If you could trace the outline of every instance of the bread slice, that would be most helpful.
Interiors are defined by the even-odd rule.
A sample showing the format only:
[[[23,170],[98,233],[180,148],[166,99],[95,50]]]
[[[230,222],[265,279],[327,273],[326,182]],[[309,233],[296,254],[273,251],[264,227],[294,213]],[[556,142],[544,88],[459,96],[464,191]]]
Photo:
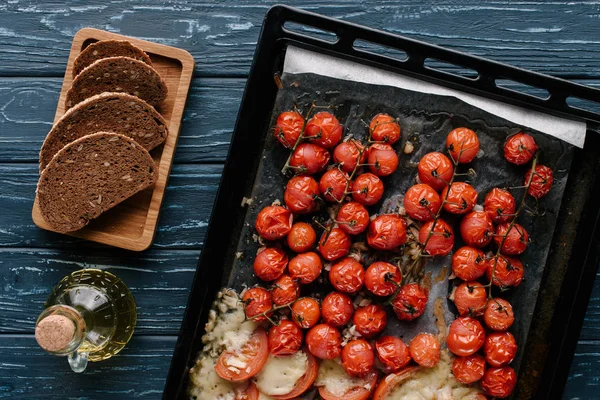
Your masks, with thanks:
[[[168,133],[167,124],[163,117],[150,105],[137,97],[124,93],[104,93],[88,98],[67,111],[52,128],[48,134],[42,146],[40,154],[40,172],[44,169],[55,154],[67,144],[88,134],[103,131],[118,133],[132,138],[148,151],[163,143]]]
[[[73,70],[73,78],[81,72],[81,71],[94,62],[100,59],[104,58],[120,56],[132,58],[143,62],[151,66],[153,66],[149,56],[141,49],[127,41],[123,40],[102,40],[91,44],[84,49],[74,61]]]
[[[153,106],[157,106],[166,98],[168,89],[165,82],[153,68],[143,62],[126,57],[111,57],[98,60],[87,67],[74,79],[71,87],[67,93],[66,100],[66,109],[70,108],[89,97],[105,92],[122,92],[137,96]]]
[[[158,171],[148,152],[131,139],[120,134],[100,132],[85,136],[70,143],[58,152],[41,174],[37,189],[38,201],[42,217],[55,231],[63,233],[74,231],[84,227],[90,221],[140,191],[153,185],[158,178]]]

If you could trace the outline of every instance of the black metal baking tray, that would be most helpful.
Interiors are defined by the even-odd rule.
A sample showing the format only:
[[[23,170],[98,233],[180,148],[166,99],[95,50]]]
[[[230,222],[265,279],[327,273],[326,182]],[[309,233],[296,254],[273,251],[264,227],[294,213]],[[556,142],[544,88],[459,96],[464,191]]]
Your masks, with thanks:
[[[515,398],[555,398],[564,385],[598,262],[600,236],[596,228],[600,206],[589,200],[600,193],[600,186],[597,178],[600,167],[595,155],[600,145],[598,135],[590,129],[600,127],[600,115],[567,106],[565,99],[571,96],[592,100],[600,98],[600,91],[579,85],[404,38],[282,6],[275,6],[266,16],[240,110],[228,158],[192,289],[163,396],[164,399],[185,398],[188,370],[201,346],[200,340],[211,303],[222,284],[229,279],[248,210],[240,207],[241,199],[253,191],[263,150],[269,145],[268,132],[277,95],[277,88],[273,80],[274,74],[281,72],[286,48],[290,44],[337,57],[404,74],[452,88],[555,115],[585,121],[589,128],[584,149],[572,149],[574,155],[565,185],[565,190],[546,264],[553,268],[545,268],[537,301],[526,343],[520,352],[523,359]],[[546,100],[524,94],[509,92],[495,85],[497,78],[508,79],[547,90],[551,95]],[[406,52],[409,59],[402,61],[354,48],[353,43],[358,39]],[[433,58],[478,71],[478,78],[450,74],[425,67],[425,58]],[[284,26],[287,21],[334,33],[337,41],[326,41],[290,31]]]

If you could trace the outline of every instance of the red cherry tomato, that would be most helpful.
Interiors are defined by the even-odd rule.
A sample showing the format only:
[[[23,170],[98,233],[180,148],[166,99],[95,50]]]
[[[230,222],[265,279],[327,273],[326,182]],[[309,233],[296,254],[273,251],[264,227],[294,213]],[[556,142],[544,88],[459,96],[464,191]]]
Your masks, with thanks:
[[[401,338],[392,336],[382,336],[376,340],[375,345],[378,358],[388,372],[395,372],[407,366],[410,362],[412,358],[411,357],[409,348]]]
[[[242,382],[254,376],[260,372],[267,360],[269,353],[267,335],[263,328],[257,328],[252,334],[247,342],[243,345],[239,351],[225,350],[220,356],[215,366],[215,372],[222,378],[231,382]],[[242,367],[240,363],[244,364]]]
[[[352,195],[354,200],[364,205],[368,206],[376,204],[383,196],[384,188],[383,184],[377,176],[371,173],[365,173],[358,176],[354,181],[352,185]]]
[[[516,203],[514,198],[511,193],[505,190],[497,188],[493,188],[486,196],[484,202],[484,210],[495,223],[504,223],[512,220],[516,209]]]
[[[308,329],[316,325],[319,320],[321,316],[320,307],[318,302],[314,298],[305,297],[297,300],[292,306],[292,319],[300,328]]]
[[[444,154],[437,152],[431,152],[422,157],[418,165],[418,175],[421,182],[427,184],[437,191],[441,191],[446,186],[452,178],[454,171],[453,163]]]
[[[340,328],[346,325],[351,319],[354,312],[354,307],[351,299],[345,294],[337,292],[331,292],[323,299],[322,306],[322,314],[323,322],[334,327]]]
[[[487,363],[494,367],[498,367],[510,364],[516,355],[518,348],[515,338],[510,332],[496,332],[488,335],[485,342],[483,349]]]
[[[478,137],[476,133],[470,129],[462,127],[452,130],[448,135],[446,141],[446,146],[452,158],[459,163],[469,163],[476,157],[480,149],[480,145]]]
[[[321,237],[318,244],[318,249],[322,257],[329,261],[333,261],[346,256],[349,252],[351,245],[351,240],[349,235],[339,228],[335,226],[328,235],[327,231],[324,232]]]
[[[478,354],[473,354],[469,356],[455,358],[452,365],[452,371],[457,381],[463,384],[470,384],[478,381],[483,377],[485,369],[485,358]]]
[[[343,128],[336,117],[328,112],[324,111],[316,114],[310,119],[306,125],[305,132],[305,136],[309,138],[311,142],[328,149],[335,147],[341,141]]]
[[[402,275],[398,267],[386,262],[375,262],[367,268],[365,275],[365,286],[370,292],[377,296],[390,296],[395,292],[402,281]]]
[[[367,241],[370,247],[379,250],[391,250],[403,245],[406,241],[406,222],[403,218],[396,214],[383,214],[370,221],[367,234]]]
[[[286,111],[279,114],[273,132],[274,135],[283,146],[290,149],[293,148],[301,134],[304,126],[304,118],[296,111]]]
[[[493,367],[486,370],[481,381],[481,386],[486,395],[496,398],[505,398],[511,395],[517,383],[517,376],[515,372],[511,367],[506,366],[498,368]]]
[[[488,280],[492,280],[493,275],[493,284],[501,288],[514,287],[518,286],[521,282],[524,275],[524,271],[522,263],[516,258],[501,256],[488,260],[488,265],[486,273]]]
[[[400,139],[401,129],[399,124],[396,119],[387,114],[382,113],[377,115],[371,120],[369,128],[371,133],[371,139],[375,141],[380,141],[392,144],[396,143]]]
[[[334,162],[339,164],[342,170],[348,173],[352,173],[356,168],[360,156],[360,164],[365,163],[367,156],[367,152],[362,144],[357,140],[352,138],[347,141],[340,143],[335,149],[333,153]]]
[[[362,233],[368,227],[369,221],[369,214],[367,209],[360,203],[352,201],[343,204],[340,208],[337,217],[337,222],[340,229],[351,235],[356,235]]]
[[[253,287],[245,292],[242,298],[242,300],[245,305],[245,314],[248,319],[252,319],[257,322],[261,322],[266,320],[266,316],[262,315],[258,317],[257,316],[264,313],[269,317],[272,313],[267,312],[273,308],[271,294],[266,289],[259,287]]]
[[[314,212],[318,205],[319,189],[319,185],[312,177],[306,176],[297,176],[290,179],[286,187],[284,195],[284,200],[288,209],[294,213],[301,214],[305,214]]]
[[[411,283],[402,286],[394,299],[393,298],[392,305],[393,309],[397,316],[401,320],[406,320],[410,321],[415,319],[422,315],[427,305],[428,299],[428,291],[416,283]]]
[[[460,230],[463,241],[469,246],[482,248],[488,245],[492,240],[494,232],[494,227],[491,219],[488,214],[482,211],[474,211],[464,216],[460,224]]]
[[[310,224],[303,222],[298,222],[293,224],[289,233],[287,237],[287,243],[289,248],[296,253],[300,253],[305,252],[311,249],[314,245],[316,241],[316,233],[314,229]]]
[[[364,283],[365,272],[363,266],[353,258],[349,257],[346,257],[332,266],[329,272],[329,279],[334,288],[340,292],[351,293],[355,293],[361,289]]]
[[[292,279],[297,280],[303,284],[307,284],[313,282],[320,276],[323,266],[320,258],[315,252],[306,252],[298,255],[290,260],[288,267],[288,271]]]
[[[485,287],[475,280],[470,282],[464,282],[459,285],[454,292],[454,302],[460,316],[478,316],[483,314],[487,304],[487,291]]]
[[[521,165],[528,163],[533,157],[538,148],[536,143],[532,136],[521,132],[511,136],[506,141],[504,147],[504,155],[506,160],[514,164]]]
[[[253,266],[254,267],[254,271],[257,277],[264,281],[272,281],[277,279],[282,276],[288,264],[288,257],[284,251],[278,248],[266,248],[258,253],[255,258]]]
[[[290,232],[292,225],[293,217],[290,211],[283,207],[279,206],[267,206],[260,211],[257,217],[255,225],[256,229],[260,236],[267,240],[277,240],[283,238]]]
[[[454,245],[454,234],[451,226],[442,219],[438,219],[436,222],[434,228],[434,221],[428,221],[422,226],[419,232],[419,242],[425,246],[424,251],[430,255],[435,256],[444,256],[450,253]],[[429,234],[433,229],[433,233]]]
[[[547,194],[550,190],[552,186],[553,182],[553,174],[552,170],[548,167],[541,165],[537,165],[535,169],[535,173],[531,179],[531,183],[528,192],[533,198],[539,199]],[[526,174],[525,181],[525,186],[529,182],[531,171],[530,169]]]
[[[494,298],[488,302],[483,317],[486,326],[495,331],[503,331],[508,329],[513,324],[515,319],[512,305],[507,301],[501,298]]]
[[[416,363],[423,367],[432,368],[438,363],[441,355],[440,344],[439,340],[436,337],[429,333],[419,333],[410,342],[409,348],[411,356]]]
[[[378,176],[389,176],[397,169],[399,161],[397,153],[389,144],[375,143],[368,148],[368,162],[370,171]]]
[[[279,325],[275,325],[270,328],[268,336],[269,349],[272,354],[278,356],[284,356],[296,354],[302,345],[303,338],[303,334],[300,328],[293,322],[284,319],[280,321]]]
[[[471,281],[479,278],[485,274],[488,266],[485,258],[485,254],[479,249],[467,246],[464,246],[455,251],[452,258],[452,269],[454,274],[459,278],[466,281]]]
[[[323,147],[310,143],[301,143],[293,153],[289,163],[293,171],[298,175],[314,175],[324,170],[330,159],[330,153]]]
[[[446,200],[444,206],[444,210],[450,213],[461,215],[471,211],[477,202],[478,194],[472,186],[464,182],[453,182],[449,191],[447,185],[442,192],[441,198]]]
[[[359,386],[355,386],[346,391],[343,395],[339,396],[330,392],[326,386],[319,386],[319,395],[324,400],[367,400],[370,396],[377,384],[378,374],[376,370],[361,379],[364,381]]]
[[[339,356],[341,352],[341,344],[342,340],[340,332],[335,328],[326,324],[319,324],[309,330],[306,336],[306,341],[308,349],[314,356],[323,359],[333,359]]]
[[[426,184],[416,184],[409,188],[404,197],[404,207],[408,215],[412,218],[421,221],[428,221],[433,219],[441,206],[441,199],[438,193],[430,186]]]
[[[339,202],[344,199],[346,191],[346,186],[349,185],[349,177],[337,168],[332,168],[323,174],[319,183],[319,189],[325,200],[329,202]]]
[[[308,361],[307,366],[306,373],[298,380],[294,386],[293,390],[287,394],[283,395],[272,395],[271,397],[277,400],[283,400],[300,399],[299,395],[300,396],[306,392],[313,384],[318,374],[318,365],[317,361],[314,357],[310,352],[306,352],[307,360]]]
[[[280,306],[290,304],[299,298],[300,292],[300,288],[299,284],[294,281],[289,275],[284,274],[274,282],[273,287],[271,291],[272,301],[274,305]]]
[[[497,226],[496,231],[496,235],[494,239],[496,246],[501,247],[501,253],[507,255],[518,255],[524,252],[527,246],[529,239],[528,233],[522,225],[514,223],[509,232],[510,223],[504,223]],[[504,239],[503,239],[505,235],[507,237]]]
[[[371,304],[366,306],[358,308],[355,312],[353,318],[353,322],[356,328],[356,331],[366,338],[370,338],[376,335],[385,329],[387,322],[387,315],[385,310],[381,305]]]
[[[449,328],[448,335],[446,339],[446,344],[451,352],[458,356],[468,356],[475,353],[483,346],[485,339],[485,332],[479,321],[470,317],[460,317],[453,321]]]
[[[414,366],[403,369],[397,372],[392,373],[388,375],[380,381],[374,392],[373,396],[373,400],[388,400],[390,395],[395,389],[399,385],[411,379],[414,375],[421,368]]]
[[[372,346],[365,340],[361,339],[357,339],[349,342],[343,347],[341,355],[342,365],[349,375],[359,377],[363,377],[373,370],[375,362],[375,355]]]

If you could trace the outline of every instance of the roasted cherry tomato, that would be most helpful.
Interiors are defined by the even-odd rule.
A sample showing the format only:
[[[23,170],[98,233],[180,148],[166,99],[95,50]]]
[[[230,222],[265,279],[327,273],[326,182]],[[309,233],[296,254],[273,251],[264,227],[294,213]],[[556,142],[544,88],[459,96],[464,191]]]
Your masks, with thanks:
[[[375,345],[378,358],[383,365],[384,365],[387,372],[395,372],[407,366],[410,362],[412,358],[411,357],[409,348],[401,338],[392,336],[382,336],[376,340]]]
[[[438,193],[430,186],[426,184],[417,184],[410,187],[406,193],[404,199],[404,207],[408,215],[412,218],[421,221],[426,221],[433,220],[441,206],[441,199]]]
[[[293,148],[301,134],[304,126],[304,118],[296,111],[286,111],[279,114],[273,132],[274,135],[283,146],[290,149]]]
[[[354,312],[354,307],[351,299],[345,294],[337,292],[331,292],[322,300],[322,316],[323,322],[335,327],[340,328],[346,325],[351,319]]]
[[[537,165],[535,169],[535,173],[531,179],[531,183],[528,189],[528,193],[533,197],[539,199],[547,194],[551,189],[553,182],[553,172],[549,167],[541,165]],[[531,170],[529,170],[526,175],[525,180],[525,186],[530,181]]]
[[[365,276],[365,272],[363,266],[353,258],[349,257],[346,257],[332,266],[329,272],[329,279],[334,288],[340,292],[349,293],[355,293],[363,287]]]
[[[348,254],[351,246],[351,240],[348,234],[346,233],[338,227],[334,227],[329,234],[326,230],[322,235],[318,244],[318,249],[322,257],[329,261],[335,260],[345,256]]]
[[[284,195],[284,200],[288,209],[294,213],[301,214],[305,214],[314,212],[318,205],[319,193],[319,185],[312,177],[306,176],[297,176],[290,179],[287,184]]]
[[[303,337],[303,333],[297,325],[289,320],[284,319],[279,322],[279,325],[275,325],[270,328],[268,336],[269,349],[272,354],[278,356],[294,355],[299,350],[302,345]]]
[[[464,246],[455,251],[452,257],[452,272],[459,278],[466,281],[471,281],[479,278],[485,274],[488,266],[485,258],[485,254],[479,249],[467,246]]]
[[[267,240],[277,240],[286,236],[290,231],[292,226],[293,216],[289,210],[280,206],[267,206],[260,211],[257,217],[255,225],[256,229],[260,236]]]
[[[293,224],[289,233],[287,236],[287,243],[289,248],[296,253],[300,253],[305,252],[313,248],[316,241],[316,233],[314,229],[310,224],[303,222],[298,222]]]
[[[499,247],[501,246],[500,253],[507,255],[518,255],[523,253],[527,246],[529,239],[528,233],[522,225],[514,223],[509,232],[510,223],[504,223],[497,226],[496,230],[496,234],[494,237],[495,244]]]
[[[415,362],[421,366],[429,368],[434,367],[438,362],[441,356],[440,343],[438,339],[433,335],[429,333],[419,333],[410,342],[409,348],[411,356]]]
[[[316,114],[307,122],[305,129],[305,136],[313,143],[328,149],[335,147],[341,141],[343,128],[336,117],[329,112],[324,111]]]
[[[516,209],[516,203],[514,198],[511,193],[503,189],[497,188],[493,188],[486,196],[484,202],[484,209],[493,222],[498,223],[504,223],[512,220]]]
[[[504,155],[506,160],[514,164],[521,165],[528,163],[533,157],[538,148],[536,143],[532,136],[521,132],[511,136],[506,141],[504,147]]]
[[[356,328],[356,331],[366,338],[370,338],[381,332],[387,326],[387,315],[385,310],[381,305],[372,304],[358,308],[355,312],[353,318],[353,322]]]
[[[488,302],[483,316],[484,322],[490,329],[497,331],[503,331],[508,329],[514,322],[515,318],[512,306],[508,301],[501,298],[494,298]]]
[[[406,242],[406,222],[403,218],[396,214],[384,214],[378,216],[370,222],[367,234],[367,241],[370,247],[379,250],[393,250]]]
[[[481,386],[486,395],[496,398],[505,398],[511,395],[517,383],[517,376],[514,370],[508,366],[497,368],[487,368],[481,381]]]
[[[306,341],[308,349],[314,356],[323,359],[333,359],[339,356],[341,352],[341,346],[342,338],[340,332],[335,328],[326,324],[319,324],[309,330],[306,336]]]
[[[267,312],[273,308],[271,293],[262,287],[253,287],[245,292],[242,298],[242,300],[245,306],[245,314],[248,319],[252,319],[257,322],[261,322],[267,320],[266,316],[270,316],[272,313]],[[264,313],[265,315],[257,316]]]
[[[375,175],[371,173],[365,173],[358,176],[354,181],[352,185],[352,195],[354,200],[364,205],[368,206],[376,204],[383,196],[384,188],[382,181]]]
[[[296,382],[292,391],[284,395],[274,395],[269,396],[277,400],[285,400],[300,399],[303,394],[312,386],[318,374],[318,362],[310,352],[306,351],[307,361],[307,366],[306,373]]]
[[[358,140],[352,138],[347,141],[340,143],[334,150],[333,154],[334,162],[339,164],[342,170],[348,173],[352,173],[356,168],[360,160],[360,164],[365,163],[367,156],[367,152],[365,148]]]
[[[453,182],[448,191],[448,185],[444,189],[441,196],[442,199],[446,199],[444,206],[444,210],[450,213],[461,215],[471,211],[477,202],[478,194],[472,186],[464,182]]]
[[[463,316],[477,316],[483,314],[487,304],[487,291],[485,287],[477,281],[471,281],[469,282],[464,282],[459,285],[454,292],[454,302],[460,315]]]
[[[471,129],[462,127],[452,130],[448,135],[446,141],[446,146],[452,158],[459,163],[469,163],[476,157],[480,149],[480,143],[477,134]]]
[[[368,226],[370,217],[367,209],[360,203],[354,201],[343,204],[340,208],[337,217],[337,222],[340,229],[351,235],[356,235],[362,233]]]
[[[488,335],[485,341],[483,349],[487,363],[494,367],[498,367],[510,364],[516,355],[518,348],[515,338],[510,332],[496,332]]]
[[[501,288],[512,287],[518,286],[521,282],[524,275],[524,271],[522,263],[516,258],[500,256],[488,260],[488,267],[486,273],[488,280],[492,280],[493,275],[493,284]]]
[[[434,228],[434,221],[429,221],[422,225],[421,229],[419,231],[419,242],[425,246],[424,251],[430,255],[435,256],[444,256],[450,253],[454,245],[454,234],[451,226],[442,219],[438,219],[436,222]]]
[[[452,366],[452,372],[457,381],[463,384],[470,384],[478,381],[483,377],[485,369],[485,358],[478,354],[473,354],[469,356],[459,357],[454,359]]]
[[[347,184],[349,188],[349,178],[346,173],[342,172],[337,168],[332,168],[323,174],[319,183],[319,189],[325,200],[331,202],[339,202],[343,200],[346,194]]]
[[[413,320],[422,315],[427,305],[428,299],[428,291],[416,283],[412,283],[402,286],[396,296],[393,300],[392,305],[393,309],[400,320]]]
[[[446,343],[451,352],[458,356],[468,356],[475,353],[483,346],[485,339],[485,333],[484,329],[478,320],[470,317],[460,317],[453,321],[449,328]]]
[[[320,276],[323,266],[320,257],[314,252],[306,252],[298,255],[291,259],[288,265],[288,271],[291,277],[303,284],[307,284],[313,282]]]
[[[311,143],[301,143],[293,153],[289,163],[295,174],[300,175],[313,175],[324,170],[330,159],[330,153],[325,148]]]
[[[255,258],[253,266],[254,266],[254,271],[257,277],[264,281],[272,281],[277,279],[282,276],[288,264],[288,257],[284,251],[278,248],[270,247],[272,248],[266,248],[258,253]]]
[[[375,141],[380,141],[392,144],[396,143],[400,139],[401,129],[399,124],[396,119],[387,114],[382,113],[377,115],[371,120],[369,128],[371,133],[371,139]]]
[[[274,305],[280,306],[290,304],[296,300],[297,300],[300,294],[300,288],[299,284],[294,281],[289,275],[284,274],[274,282],[271,291],[272,301]]]
[[[292,316],[292,320],[299,326],[304,329],[308,329],[316,325],[319,320],[321,316],[320,307],[318,302],[314,298],[305,297],[297,300],[292,306],[291,314]]]
[[[215,372],[222,378],[231,382],[240,382],[248,379],[254,376],[260,372],[267,360],[269,353],[268,339],[265,330],[261,328],[257,328],[252,334],[247,342],[243,345],[239,351],[225,350],[220,356],[215,366]]]
[[[373,370],[375,362],[375,355],[372,346],[366,340],[360,339],[350,340],[343,348],[341,355],[342,365],[349,375],[359,377],[363,377]]]
[[[423,156],[419,162],[418,167],[418,175],[421,182],[427,184],[437,191],[441,191],[445,187],[446,187],[452,178],[454,171],[453,163],[444,154],[437,152],[432,152]]]
[[[375,295],[380,296],[390,296],[395,292],[402,281],[402,274],[398,267],[386,262],[373,262],[367,269],[365,275],[365,285],[368,290]]]
[[[373,143],[368,149],[368,156],[367,158],[370,171],[378,176],[389,176],[397,169],[399,161],[396,151],[388,144],[378,143]]]
[[[492,240],[494,233],[494,227],[491,219],[488,214],[482,211],[474,211],[464,216],[460,224],[460,230],[463,241],[469,246],[482,248],[488,245]]]
[[[319,386],[319,395],[324,400],[367,400],[375,388],[377,384],[378,375],[377,371],[373,371],[359,381],[357,386],[353,386],[340,396],[338,393],[333,393],[328,390],[326,386]]]
[[[385,377],[380,381],[373,394],[373,400],[386,400],[390,399],[390,395],[395,391],[396,387],[411,379],[421,368],[414,366],[412,366],[390,374]]]

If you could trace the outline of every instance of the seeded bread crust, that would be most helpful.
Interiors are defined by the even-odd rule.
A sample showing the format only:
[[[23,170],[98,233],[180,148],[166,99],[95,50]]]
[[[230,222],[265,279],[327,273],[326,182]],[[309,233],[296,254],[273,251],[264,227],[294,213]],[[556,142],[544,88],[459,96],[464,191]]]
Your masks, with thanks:
[[[125,57],[110,57],[98,60],[87,67],[74,79],[71,87],[67,93],[65,105],[67,110],[87,98],[106,92],[124,92],[139,97],[153,106],[157,106],[166,98],[168,90],[166,84],[155,69],[140,61]]]
[[[69,109],[53,127],[48,134],[42,146],[40,153],[40,172],[46,167],[54,155],[67,144],[86,135],[101,131],[118,133],[132,138],[148,151],[163,143],[168,134],[167,123],[161,115],[150,105],[137,97],[124,93],[103,93],[89,98]]]
[[[127,41],[123,40],[103,40],[91,44],[85,48],[75,60],[73,68],[73,77],[77,76],[85,68],[97,60],[104,58],[120,56],[132,58],[143,62],[151,66],[153,66],[149,56],[141,49]]]
[[[148,152],[131,139],[123,135],[105,132],[100,132],[82,137],[67,145],[56,154],[41,174],[37,189],[38,202],[43,219],[57,232],[65,233],[81,229],[92,220],[136,193],[153,185],[158,178],[158,171]]]

